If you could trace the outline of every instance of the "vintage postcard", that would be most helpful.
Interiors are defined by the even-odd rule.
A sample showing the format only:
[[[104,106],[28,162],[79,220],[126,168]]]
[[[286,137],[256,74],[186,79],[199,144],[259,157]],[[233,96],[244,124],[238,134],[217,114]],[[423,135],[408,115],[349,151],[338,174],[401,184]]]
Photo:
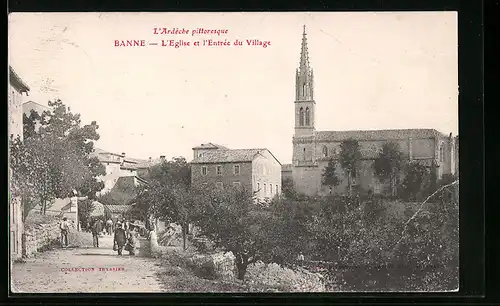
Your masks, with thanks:
[[[456,12],[292,12],[288,13],[13,13],[9,15],[9,63],[10,267],[11,293],[340,292],[430,292],[459,290],[459,237],[458,40]]]

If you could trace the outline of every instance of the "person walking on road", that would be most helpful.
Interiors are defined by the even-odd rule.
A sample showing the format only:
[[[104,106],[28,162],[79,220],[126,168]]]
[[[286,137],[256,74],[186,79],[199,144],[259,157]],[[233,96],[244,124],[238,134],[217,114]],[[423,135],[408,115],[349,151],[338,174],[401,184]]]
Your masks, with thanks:
[[[127,243],[125,248],[129,253],[129,255],[135,255],[136,246],[138,239],[137,241],[137,236],[138,234],[135,229],[137,227],[132,224],[130,224],[129,231],[127,237]]]
[[[63,247],[68,247],[68,233],[70,225],[65,216],[63,219],[63,220],[60,225],[61,235],[61,243]]]
[[[101,224],[100,220],[95,220],[92,226],[92,230],[91,228],[93,239],[93,246],[99,248],[99,236],[102,230],[101,228]]]
[[[119,222],[117,222],[115,231],[114,232],[114,239],[113,250],[118,251],[118,255],[122,255],[122,252],[125,245],[127,241],[127,237],[125,231],[122,227],[122,224]]]
[[[113,230],[112,229],[113,225],[113,221],[110,219],[108,219],[106,223],[106,230],[108,235],[112,235]]]

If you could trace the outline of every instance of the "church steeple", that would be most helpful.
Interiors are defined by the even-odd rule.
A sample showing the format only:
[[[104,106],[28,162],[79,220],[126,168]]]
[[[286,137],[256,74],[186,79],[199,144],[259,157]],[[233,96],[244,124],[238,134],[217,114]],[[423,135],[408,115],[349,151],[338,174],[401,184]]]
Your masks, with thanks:
[[[313,100],[313,90],[314,92],[313,83],[313,71],[310,66],[307,39],[306,27],[304,24],[303,29],[301,48],[300,59],[299,67],[296,72],[296,100]]]
[[[296,71],[296,82],[295,86],[296,88],[295,111],[295,136],[308,135],[314,134],[314,115],[315,111],[314,93],[313,70],[310,66],[307,39],[306,29],[304,24],[303,29],[299,66]]]
[[[299,68],[301,72],[308,72],[310,68],[309,61],[309,57],[307,45],[307,39],[306,28],[304,24],[303,29],[303,33],[301,47],[300,61]]]

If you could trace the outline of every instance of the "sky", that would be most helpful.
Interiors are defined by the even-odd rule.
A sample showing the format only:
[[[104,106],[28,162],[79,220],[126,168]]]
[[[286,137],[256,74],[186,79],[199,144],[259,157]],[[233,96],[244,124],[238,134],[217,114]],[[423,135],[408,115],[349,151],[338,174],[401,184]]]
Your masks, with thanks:
[[[48,101],[59,97],[73,112],[80,113],[84,124],[98,121],[100,138],[96,145],[102,149],[137,158],[182,156],[192,160],[192,148],[202,143],[212,142],[231,148],[267,148],[283,163],[291,163],[294,126],[295,73],[299,63],[303,25],[306,25],[310,63],[314,71],[316,111],[316,130],[360,130],[414,128],[434,128],[446,134],[458,134],[458,37],[456,12],[333,12],[301,13],[10,13],[9,18],[9,63],[31,89],[30,95],[24,99],[46,105]],[[145,40],[146,47],[115,47],[115,40]],[[187,29],[189,34],[154,34],[154,28]],[[194,41],[229,41],[230,46],[194,46]],[[178,48],[161,46],[163,41],[182,40],[191,45]],[[270,46],[247,46],[246,38],[270,42]],[[220,30],[218,34],[193,34],[193,29]],[[243,42],[242,46],[232,45],[237,39]],[[148,45],[151,41],[159,45]]]

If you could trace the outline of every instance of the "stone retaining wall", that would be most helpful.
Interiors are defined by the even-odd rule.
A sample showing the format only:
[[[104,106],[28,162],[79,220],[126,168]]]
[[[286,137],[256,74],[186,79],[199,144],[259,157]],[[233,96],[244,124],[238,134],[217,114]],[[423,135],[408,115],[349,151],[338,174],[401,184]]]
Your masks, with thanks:
[[[48,224],[42,224],[36,225],[31,229],[26,229],[23,235],[22,243],[23,247],[23,257],[31,257],[38,252],[42,251],[46,248],[58,243],[60,243],[60,233],[59,224],[58,220]]]
[[[282,291],[297,292],[322,292],[326,291],[326,286],[324,276],[319,273],[314,273],[300,267],[296,267],[293,269],[282,267],[276,264],[266,264],[258,262],[253,264],[249,265],[245,279],[250,283],[261,284],[282,289]],[[230,252],[226,253],[221,252],[210,254],[185,253],[175,248],[168,248],[164,246],[158,245],[157,237],[155,232],[151,232],[150,239],[150,246],[151,254],[155,257],[160,257],[164,255],[173,257],[177,256],[182,257],[184,262],[194,270],[195,274],[202,278],[217,279],[228,281],[233,281],[237,279],[237,272],[234,255]]]

